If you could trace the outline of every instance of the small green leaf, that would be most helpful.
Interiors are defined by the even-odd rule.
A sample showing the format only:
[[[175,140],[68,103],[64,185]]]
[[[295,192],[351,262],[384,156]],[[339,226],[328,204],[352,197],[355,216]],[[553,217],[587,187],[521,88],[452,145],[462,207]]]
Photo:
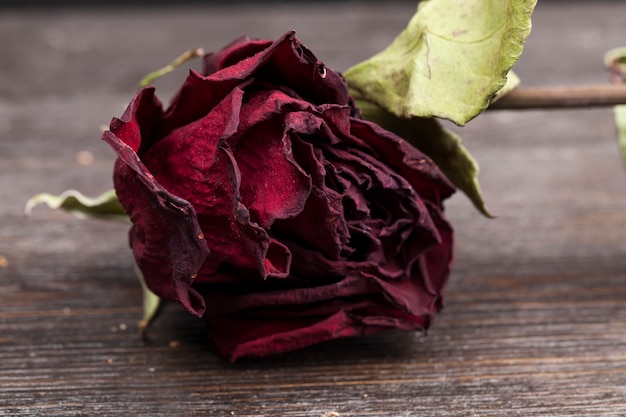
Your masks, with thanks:
[[[462,126],[488,107],[491,97],[505,85],[507,75],[519,58],[531,28],[531,15],[537,0],[424,0],[419,3],[417,12],[402,33],[383,51],[351,68],[344,74],[351,89],[357,91],[361,97],[400,117],[436,117],[448,119]]]
[[[115,190],[112,189],[94,198],[90,198],[75,190],[68,190],[57,196],[52,194],[44,193],[36,195],[29,200],[26,205],[25,210],[27,214],[31,213],[33,208],[40,204],[45,204],[52,209],[62,209],[72,213],[81,218],[90,217],[96,217],[111,218],[125,221],[129,220],[116,195]]]
[[[357,105],[361,110],[364,118],[373,122],[405,139],[414,146],[429,156],[439,167],[455,186],[465,193],[480,213],[490,218],[494,217],[487,208],[481,193],[478,178],[479,168],[477,163],[463,145],[459,136],[443,127],[437,120],[430,118],[400,118],[369,102],[355,98]]]
[[[141,284],[143,293],[143,317],[138,326],[141,334],[145,336],[148,328],[157,315],[160,309],[161,299],[148,288],[140,268],[135,265],[135,272]]]
[[[618,135],[618,139],[624,163],[626,166],[626,105],[619,105],[614,107],[614,112],[615,122],[617,129]]]

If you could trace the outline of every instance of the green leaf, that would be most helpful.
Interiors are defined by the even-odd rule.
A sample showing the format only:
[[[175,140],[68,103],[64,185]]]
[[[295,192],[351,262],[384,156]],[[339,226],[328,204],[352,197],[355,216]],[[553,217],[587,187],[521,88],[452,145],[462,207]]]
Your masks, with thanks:
[[[424,0],[419,3],[417,12],[404,30],[385,50],[351,68],[344,74],[351,88],[363,98],[378,105],[399,117],[436,117],[448,119],[461,126],[483,111],[488,105],[492,96],[505,85],[507,75],[519,58],[531,28],[531,15],[537,0]]]
[[[430,118],[399,118],[376,105],[360,99],[355,98],[357,105],[361,110],[364,118],[373,122],[405,139],[414,146],[429,156],[433,160],[456,187],[465,193],[479,211],[487,217],[494,217],[487,208],[481,193],[478,178],[479,168],[477,163],[463,145],[459,136],[443,127],[437,120]]]
[[[148,288],[141,270],[135,264],[135,272],[141,284],[143,293],[143,317],[138,326],[142,335],[145,336],[148,328],[157,315],[159,311],[161,303],[161,299]]]
[[[614,116],[618,134],[618,139],[624,163],[626,166],[626,105],[619,105],[614,107]]]
[[[34,207],[40,204],[45,204],[52,209],[62,209],[72,213],[81,218],[90,217],[94,217],[111,218],[119,220],[128,221],[128,217],[120,203],[114,190],[112,189],[94,198],[87,197],[75,190],[69,190],[64,192],[58,196],[46,193],[42,193],[34,196],[26,203],[25,212],[29,215]]]

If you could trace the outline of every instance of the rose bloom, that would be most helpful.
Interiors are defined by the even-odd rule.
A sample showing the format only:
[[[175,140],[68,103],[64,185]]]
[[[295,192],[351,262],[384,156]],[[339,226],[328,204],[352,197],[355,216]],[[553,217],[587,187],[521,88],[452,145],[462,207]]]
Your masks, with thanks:
[[[149,288],[161,298],[181,303],[187,310],[206,319],[208,330],[219,352],[231,361],[246,356],[261,356],[292,350],[339,337],[373,334],[387,329],[424,330],[430,325],[433,314],[442,308],[442,290],[449,276],[453,245],[453,231],[442,215],[442,201],[455,190],[431,159],[397,136],[360,117],[342,76],[326,67],[290,32],[275,41],[240,39],[218,53],[205,55],[202,74],[192,71],[166,111],[151,87],[140,90],[120,119],[115,118],[103,136],[119,156],[114,169],[114,183],[118,195],[133,224],[129,234],[133,254]]]

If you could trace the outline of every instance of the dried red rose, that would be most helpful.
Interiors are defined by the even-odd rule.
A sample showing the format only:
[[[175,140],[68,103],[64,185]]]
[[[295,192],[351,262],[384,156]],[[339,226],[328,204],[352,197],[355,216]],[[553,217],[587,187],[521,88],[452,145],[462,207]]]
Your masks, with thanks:
[[[452,230],[442,215],[442,202],[454,189],[430,159],[392,133],[360,118],[341,75],[327,68],[290,32],[276,41],[240,39],[223,50],[205,57],[203,74],[192,71],[168,109],[164,111],[152,88],[141,89],[120,119],[114,119],[103,137],[119,155],[114,172],[115,189],[133,224],[130,234],[131,249],[150,289],[163,298],[179,302],[191,312],[205,317],[217,349],[231,361],[243,356],[260,356],[291,350],[335,338],[375,333],[389,328],[426,329],[434,312],[441,308],[442,289],[448,277],[452,256]]]

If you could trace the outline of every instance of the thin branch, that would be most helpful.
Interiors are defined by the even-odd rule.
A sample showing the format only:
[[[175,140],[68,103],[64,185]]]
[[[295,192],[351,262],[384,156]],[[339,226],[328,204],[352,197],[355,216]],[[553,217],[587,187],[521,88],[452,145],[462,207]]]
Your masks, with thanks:
[[[626,85],[607,85],[578,86],[556,87],[519,87],[513,90],[490,105],[488,109],[559,109],[589,107],[606,107],[621,104],[626,104]]]
[[[153,83],[157,79],[171,72],[189,60],[204,55],[204,50],[201,48],[196,48],[187,51],[182,54],[175,59],[169,64],[162,68],[146,75],[139,83],[138,88],[140,89],[149,85]]]

